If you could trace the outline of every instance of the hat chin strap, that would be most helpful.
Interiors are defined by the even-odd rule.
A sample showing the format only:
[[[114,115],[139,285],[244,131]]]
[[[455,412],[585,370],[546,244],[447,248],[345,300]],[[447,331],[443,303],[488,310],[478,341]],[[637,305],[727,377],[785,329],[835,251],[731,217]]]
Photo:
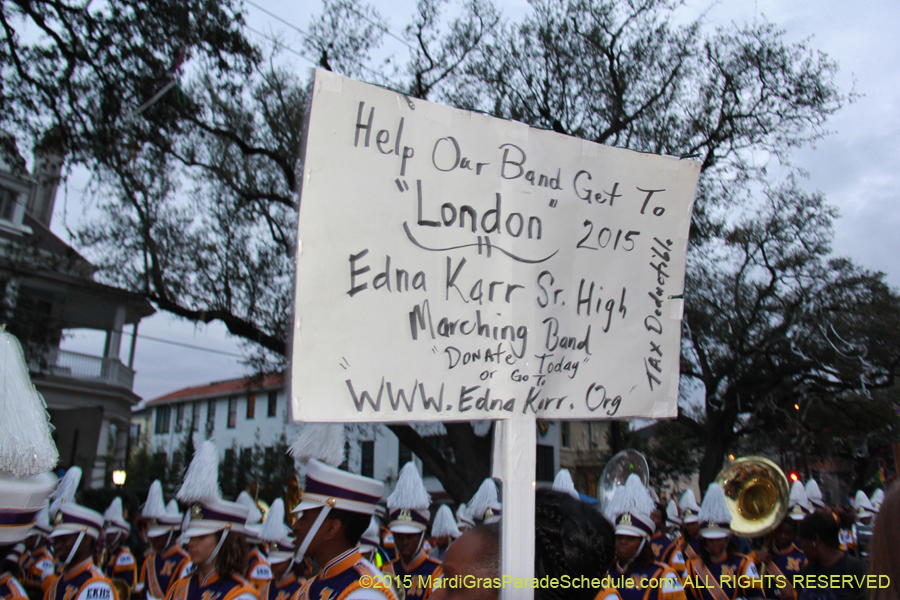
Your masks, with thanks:
[[[627,570],[630,565],[641,553],[647,541],[647,536],[641,536],[641,542],[638,549],[635,553],[625,564],[621,566],[623,570]]]
[[[203,564],[210,564],[214,561],[218,554],[229,532],[229,528],[225,528],[214,550],[211,555]]]
[[[75,543],[69,553],[66,559],[63,563],[64,567],[69,565],[84,538],[85,532],[83,529],[79,533]]]
[[[302,543],[295,553],[297,560],[301,561],[305,558],[305,554],[310,544],[317,533],[332,507],[326,503],[322,509],[312,526],[304,538]]]

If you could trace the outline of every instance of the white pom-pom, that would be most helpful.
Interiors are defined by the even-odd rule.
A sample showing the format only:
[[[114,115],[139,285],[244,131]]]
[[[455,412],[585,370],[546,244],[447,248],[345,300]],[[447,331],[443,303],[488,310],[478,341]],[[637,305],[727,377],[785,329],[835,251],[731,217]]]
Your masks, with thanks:
[[[884,490],[880,488],[873,493],[870,499],[873,506],[876,510],[880,509],[881,505],[883,504],[885,495]]]
[[[477,519],[483,519],[485,511],[490,507],[498,503],[498,492],[496,484],[492,478],[486,478],[468,504],[468,511],[471,516]]]
[[[311,459],[316,459],[333,467],[337,467],[344,461],[346,453],[346,438],[343,424],[332,423],[306,423],[291,445],[290,454],[295,458],[306,464]]]
[[[185,475],[183,483],[176,496],[181,501],[187,504],[191,504],[206,500],[221,499],[221,493],[218,482],[218,453],[215,444],[212,440],[206,440],[197,450]]]
[[[63,503],[73,501],[82,477],[82,471],[80,467],[74,466],[67,470],[53,495],[53,499],[49,508],[50,517],[55,518],[57,512]]]
[[[644,515],[649,517],[654,508],[654,503],[647,489],[643,484],[639,474],[630,474],[624,486],[617,487],[612,497],[603,509],[604,514],[611,523],[620,515],[626,513]]]
[[[32,385],[21,346],[16,338],[8,332],[0,331],[0,471],[7,471],[18,477],[31,476],[54,470],[58,461],[58,452],[51,436],[51,427],[44,400]]]
[[[120,497],[115,497],[104,513],[104,522],[119,524],[125,523],[122,501]]]
[[[164,503],[163,492],[161,484],[159,480],[154,480],[152,483],[148,492],[147,498],[142,510],[142,516],[146,518],[156,518],[166,516],[167,512]]]
[[[432,537],[443,537],[448,536],[456,538],[462,535],[457,526],[451,509],[445,504],[440,506],[436,514],[432,527]]]
[[[261,540],[269,542],[276,542],[290,535],[291,531],[284,522],[285,512],[284,502],[280,497],[273,502],[268,511],[264,522],[260,528],[259,533],[257,537]]]
[[[401,469],[395,489],[387,499],[387,505],[390,511],[403,508],[419,510],[427,510],[431,502],[430,496],[425,488],[414,462],[410,461]]]
[[[577,500],[581,499],[574,485],[572,478],[568,469],[563,468],[557,473],[553,484],[552,489],[556,491],[568,494]]]
[[[808,501],[812,504],[818,507],[825,507],[823,496],[818,484],[814,479],[810,479],[806,485],[806,493]]]
[[[732,515],[728,508],[725,494],[721,487],[716,483],[711,483],[708,488],[701,505],[698,517],[701,524],[710,521],[716,523],[730,523],[732,519]]]
[[[696,500],[693,489],[688,489],[682,496],[679,503],[679,507],[683,515],[686,510],[691,510],[698,513],[700,508]]]
[[[799,480],[792,483],[789,502],[790,506],[798,505],[805,509],[809,510],[809,504],[804,486]]]
[[[252,497],[246,491],[242,491],[236,499],[236,503],[240,504],[248,509],[248,516],[246,520],[246,524],[250,525],[258,523],[262,520],[262,514]]]

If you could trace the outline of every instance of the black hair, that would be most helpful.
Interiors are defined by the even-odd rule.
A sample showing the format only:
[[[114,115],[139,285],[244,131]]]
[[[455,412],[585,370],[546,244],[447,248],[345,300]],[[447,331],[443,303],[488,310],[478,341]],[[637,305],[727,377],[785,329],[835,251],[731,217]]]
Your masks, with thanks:
[[[548,490],[537,490],[536,495],[535,520],[535,577],[541,578],[545,576],[558,577],[565,575],[572,577],[603,578],[615,557],[614,542],[615,538],[614,529],[596,508],[565,494]],[[582,598],[592,600],[599,590],[585,587],[578,589],[535,589],[535,600],[577,600]]]
[[[833,513],[826,509],[820,509],[815,512],[805,517],[799,528],[799,536],[801,540],[814,540],[817,536],[822,543],[833,548],[839,548],[839,518]]]
[[[657,503],[654,510],[658,510],[661,514],[664,530],[669,521],[667,511],[667,506],[662,503]],[[666,533],[663,530],[662,533]]]
[[[344,535],[347,541],[353,545],[357,544],[362,536],[368,528],[371,520],[371,515],[338,509],[332,509],[327,516],[328,519],[336,519],[342,523]]]

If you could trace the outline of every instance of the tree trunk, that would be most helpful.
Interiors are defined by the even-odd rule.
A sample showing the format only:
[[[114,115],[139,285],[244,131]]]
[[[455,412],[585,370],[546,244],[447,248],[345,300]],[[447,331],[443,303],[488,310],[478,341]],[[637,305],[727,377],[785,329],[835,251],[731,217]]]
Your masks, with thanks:
[[[477,436],[469,423],[444,423],[448,433],[448,443],[453,452],[452,462],[408,425],[386,425],[400,441],[421,459],[423,463],[437,478],[447,492],[458,503],[469,501],[485,478],[490,476],[493,430],[483,437]]]

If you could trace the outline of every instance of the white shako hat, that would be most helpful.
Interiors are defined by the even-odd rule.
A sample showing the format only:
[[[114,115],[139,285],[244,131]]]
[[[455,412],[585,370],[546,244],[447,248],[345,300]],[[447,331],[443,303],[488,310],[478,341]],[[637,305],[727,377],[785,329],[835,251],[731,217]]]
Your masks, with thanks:
[[[458,538],[461,534],[457,525],[450,507],[443,503],[438,509],[433,523],[431,533],[432,537],[445,537]]]
[[[177,528],[180,528],[181,519],[181,515],[170,515],[167,510],[164,501],[162,487],[159,480],[154,480],[151,485],[146,500],[142,509],[142,517],[148,519],[149,523],[147,534],[148,537],[157,537],[171,533]]]
[[[812,504],[813,508],[827,508],[821,491],[818,484],[814,479],[810,479],[807,483],[805,488],[808,501]]]
[[[716,483],[711,483],[705,495],[699,512],[700,532],[702,537],[710,539],[718,539],[727,537],[730,533],[730,525],[732,516],[728,508],[726,499],[723,489]]]
[[[885,494],[883,489],[879,488],[874,492],[870,498],[871,503],[876,513],[880,510],[881,506],[883,503]]]
[[[206,440],[197,450],[185,475],[183,483],[177,494],[177,499],[190,506],[187,524],[183,534],[184,539],[224,531],[243,533],[243,527],[247,517],[247,508],[238,503],[222,500],[218,482],[218,452],[213,440]],[[218,547],[213,556],[218,553]]]
[[[467,507],[466,503],[461,503],[456,512],[457,524],[458,528],[475,528],[475,523],[471,516]]]
[[[373,516],[368,527],[361,537],[359,543],[360,551],[364,553],[370,552],[380,545],[379,536],[379,524],[375,516]]]
[[[605,518],[615,525],[615,534],[620,535],[648,538],[652,536],[655,530],[655,524],[650,516],[655,506],[652,497],[637,474],[631,474],[627,479],[625,485],[618,487],[612,497],[604,508]]]
[[[115,497],[104,514],[104,530],[108,532],[117,532],[123,535],[129,535],[131,530],[131,526],[124,518],[122,501],[120,497]]]
[[[681,519],[684,524],[695,523],[699,522],[699,516],[700,507],[697,502],[694,494],[693,489],[688,489],[682,496],[679,503],[679,507],[681,514]]]
[[[679,515],[679,511],[678,506],[674,499],[671,499],[668,504],[666,510],[666,515],[667,521],[679,527],[682,523],[682,520]]]
[[[791,488],[789,503],[788,516],[792,519],[798,521],[802,521],[806,516],[812,512],[807,498],[805,489],[803,485],[800,481],[794,481]]]
[[[493,479],[489,477],[484,480],[479,488],[468,504],[468,511],[471,516],[476,519],[482,520],[483,524],[492,524],[500,521],[502,516],[502,505],[498,499],[498,493],[497,486]]]
[[[328,505],[335,509],[372,515],[383,492],[383,483],[374,479],[350,473],[325,464],[312,458],[307,465],[306,484],[299,504],[292,512],[299,512]]]
[[[31,382],[21,345],[13,335],[0,328],[0,544],[10,544],[24,539],[29,535],[47,498],[56,486],[57,478],[51,472],[58,463],[58,453],[50,433],[49,417],[43,400]]]
[[[875,509],[867,495],[863,490],[858,490],[855,496],[855,499],[853,504],[856,511],[857,517],[861,518],[866,517],[871,517],[875,515]]]
[[[260,544],[259,533],[262,522],[262,513],[259,509],[256,503],[247,491],[241,491],[236,500],[236,502],[246,507],[248,511],[248,516],[244,526],[244,530],[248,543],[253,544]]]
[[[81,532],[95,539],[99,538],[104,522],[104,516],[98,512],[71,502],[65,502],[57,511],[53,530],[49,537],[56,537]]]
[[[432,500],[426,490],[415,464],[411,460],[401,469],[395,489],[387,499],[387,504],[390,514],[388,527],[393,533],[410,534],[418,534],[424,532],[427,528],[430,516],[428,509]]]
[[[559,470],[555,477],[553,484],[552,489],[559,492],[567,494],[580,502],[581,498],[576,489],[570,473],[567,469],[564,468]]]
[[[269,543],[268,561],[272,564],[284,562],[292,559],[296,548],[296,543],[291,534],[291,529],[285,524],[285,509],[283,500],[279,497],[271,505],[266,515],[265,520],[259,527],[258,539]]]

